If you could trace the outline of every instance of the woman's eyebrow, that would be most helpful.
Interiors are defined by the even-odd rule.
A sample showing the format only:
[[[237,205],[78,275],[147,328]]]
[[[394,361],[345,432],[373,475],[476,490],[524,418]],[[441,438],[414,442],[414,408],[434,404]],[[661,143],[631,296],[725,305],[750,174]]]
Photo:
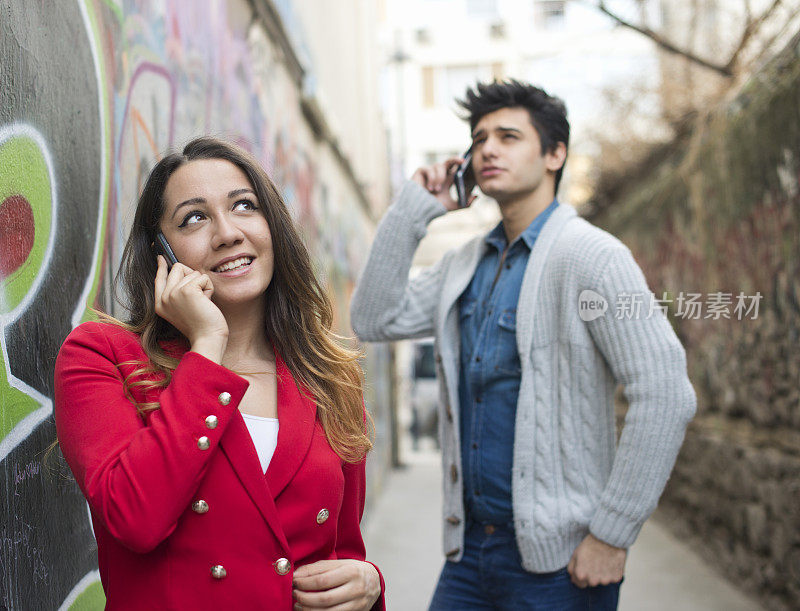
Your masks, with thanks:
[[[237,189],[229,192],[228,194],[228,198],[232,198],[242,194],[245,193],[249,193],[255,195],[255,194],[252,189],[248,188],[240,188],[242,189]]]
[[[205,199],[201,197],[196,197],[187,200],[177,205],[173,212],[172,216],[173,220],[179,209],[186,206],[199,204],[203,204],[207,203]]]

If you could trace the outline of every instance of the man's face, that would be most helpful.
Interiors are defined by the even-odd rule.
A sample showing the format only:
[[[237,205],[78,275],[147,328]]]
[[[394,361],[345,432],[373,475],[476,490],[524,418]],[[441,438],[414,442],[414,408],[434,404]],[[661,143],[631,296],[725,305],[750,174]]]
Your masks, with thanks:
[[[562,143],[552,152],[543,152],[539,136],[532,124],[527,110],[519,107],[506,107],[488,114],[481,118],[473,132],[473,165],[477,184],[482,191],[500,204],[525,198],[537,192],[549,193],[549,200],[554,197],[554,174],[563,164],[565,151]]]

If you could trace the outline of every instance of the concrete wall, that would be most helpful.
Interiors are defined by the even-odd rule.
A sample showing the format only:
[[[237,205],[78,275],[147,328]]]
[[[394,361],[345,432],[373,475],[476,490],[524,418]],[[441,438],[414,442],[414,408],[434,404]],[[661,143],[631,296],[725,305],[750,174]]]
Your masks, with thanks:
[[[758,73],[729,105],[715,113],[658,164],[644,164],[646,170],[620,180],[605,215],[595,220],[623,239],[641,263],[652,289],[668,308],[673,323],[687,350],[690,375],[698,394],[699,408],[661,503],[660,514],[677,533],[693,541],[704,556],[734,582],[760,596],[771,609],[800,608],[800,304],[800,55],[800,34],[783,53]],[[742,293],[749,308],[753,296],[761,294],[758,312],[735,309]],[[702,309],[691,313],[687,305],[690,293],[698,294]]]
[[[264,163],[283,192],[295,218],[300,222],[320,273],[334,296],[339,330],[348,334],[347,304],[372,231],[367,202],[346,159],[319,135],[309,118],[301,84],[311,66],[299,66],[292,52],[299,33],[283,30],[273,4],[265,0],[221,0],[199,3],[188,0],[81,0],[47,3],[0,0],[0,347],[0,609],[52,609],[101,601],[94,544],[86,503],[58,460],[42,463],[44,450],[56,438],[52,422],[52,377],[54,360],[62,340],[94,304],[111,308],[110,289],[138,192],[151,166],[162,152],[204,132],[233,138],[251,150]],[[379,450],[369,464],[374,481],[378,480],[388,456],[388,351],[375,347],[368,357],[368,405],[376,415]],[[284,16],[292,5],[282,2]]]

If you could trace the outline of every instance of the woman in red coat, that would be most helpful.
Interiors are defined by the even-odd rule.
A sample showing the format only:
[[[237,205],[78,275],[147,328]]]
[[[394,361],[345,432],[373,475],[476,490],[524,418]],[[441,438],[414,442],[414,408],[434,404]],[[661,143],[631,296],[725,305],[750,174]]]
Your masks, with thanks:
[[[56,368],[55,417],[61,448],[91,509],[101,577],[109,609],[383,609],[383,581],[376,567],[367,561],[359,524],[364,506],[366,453],[372,446],[366,434],[358,353],[340,347],[332,330],[331,305],[313,274],[309,256],[276,189],[256,160],[238,146],[203,137],[156,164],[141,195],[119,273],[131,304],[128,322],[86,323],[73,330],[60,351]],[[160,231],[180,262],[171,265],[156,251]]]

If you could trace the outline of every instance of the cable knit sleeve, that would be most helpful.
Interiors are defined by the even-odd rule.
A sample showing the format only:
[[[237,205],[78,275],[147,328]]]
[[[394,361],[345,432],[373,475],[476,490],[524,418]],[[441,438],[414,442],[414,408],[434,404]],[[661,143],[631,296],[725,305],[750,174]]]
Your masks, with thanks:
[[[597,281],[595,290],[607,300],[610,306],[608,313],[588,323],[590,333],[619,383],[623,385],[629,406],[609,478],[589,530],[598,538],[612,545],[627,548],[633,543],[643,523],[655,508],[675,462],[686,428],[696,409],[696,398],[687,374],[685,352],[669,323],[659,308],[651,308],[653,296],[640,269],[627,248],[621,245],[614,248]],[[641,300],[640,311],[614,311],[617,302],[626,303],[630,294],[631,303]]]
[[[432,334],[435,309],[441,289],[444,259],[409,282],[408,276],[415,250],[427,231],[426,226],[432,219],[445,213],[445,208],[419,184],[410,181],[405,185],[379,225],[366,266],[361,275],[351,302],[351,325],[360,339],[366,341],[386,341],[426,336]]]

